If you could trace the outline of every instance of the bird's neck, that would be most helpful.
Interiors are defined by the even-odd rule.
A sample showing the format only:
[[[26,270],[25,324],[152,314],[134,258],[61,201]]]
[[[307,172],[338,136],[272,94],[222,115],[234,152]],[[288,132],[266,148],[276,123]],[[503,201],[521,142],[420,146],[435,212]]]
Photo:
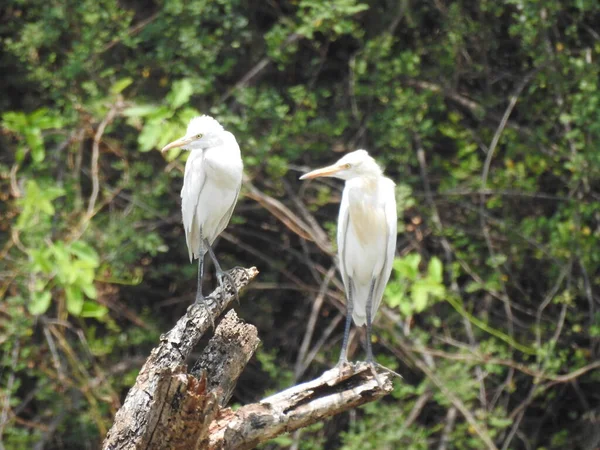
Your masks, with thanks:
[[[368,192],[374,192],[377,188],[381,176],[373,174],[374,175],[367,175],[348,180],[346,183],[349,187],[356,187]]]

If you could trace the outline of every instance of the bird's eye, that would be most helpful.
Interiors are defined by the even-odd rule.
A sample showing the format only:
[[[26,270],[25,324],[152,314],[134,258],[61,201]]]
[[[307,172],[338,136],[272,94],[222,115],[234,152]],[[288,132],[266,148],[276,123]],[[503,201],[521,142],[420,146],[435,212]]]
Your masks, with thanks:
[[[196,135],[196,139],[201,139],[203,135],[201,133]]]
[[[347,163],[343,165],[344,169],[349,169],[351,168],[351,164],[349,163]]]

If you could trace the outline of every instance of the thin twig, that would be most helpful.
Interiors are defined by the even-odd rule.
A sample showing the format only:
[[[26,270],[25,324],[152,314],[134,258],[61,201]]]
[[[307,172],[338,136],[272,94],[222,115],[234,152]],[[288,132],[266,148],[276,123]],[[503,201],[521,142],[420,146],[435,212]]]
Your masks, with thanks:
[[[16,379],[15,373],[17,369],[17,365],[20,349],[20,340],[17,339],[14,344],[11,354],[11,362],[10,366],[12,370],[8,378],[6,386],[4,390],[5,393],[3,401],[2,410],[0,413],[0,444],[2,441],[2,436],[4,432],[5,425],[7,424],[10,407],[11,395]]]
[[[325,298],[328,286],[335,273],[335,264],[329,270],[321,284],[319,292],[314,301],[311,313],[301,345],[298,354],[294,371],[295,380],[298,380],[302,375],[306,369],[307,365],[305,360],[314,331],[318,315]]]
[[[450,442],[450,434],[454,427],[456,416],[457,410],[454,406],[448,409],[446,416],[445,424],[440,440],[438,450],[445,450]]]
[[[111,106],[107,114],[98,127],[94,136],[92,151],[91,164],[92,192],[88,204],[85,221],[87,222],[93,215],[95,205],[99,192],[99,171],[98,167],[99,155],[99,146],[106,127],[112,122],[118,110],[119,105],[116,104]]]

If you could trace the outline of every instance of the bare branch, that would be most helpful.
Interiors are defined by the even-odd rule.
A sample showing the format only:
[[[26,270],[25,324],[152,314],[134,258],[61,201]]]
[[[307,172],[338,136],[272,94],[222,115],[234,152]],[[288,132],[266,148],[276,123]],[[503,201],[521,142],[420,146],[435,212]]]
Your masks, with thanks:
[[[391,374],[384,372],[377,375],[383,386],[379,387],[369,365],[365,363],[359,363],[354,366],[347,366],[340,371],[336,368],[326,372],[320,377],[312,381],[298,385],[254,404],[247,405],[235,411],[228,409],[223,410],[210,429],[210,450],[238,450],[249,449],[282,433],[296,430],[328,417],[378,399],[392,391]]]
[[[207,307],[192,305],[171,331],[161,336],[160,344],[153,350],[140,372],[123,405],[116,415],[114,423],[103,444],[103,450],[146,449],[236,449],[251,448],[282,433],[294,430],[384,396],[392,390],[391,374],[387,372],[378,373],[376,380],[374,369],[365,363],[330,370],[314,381],[298,385],[255,404],[247,405],[234,412],[230,408],[222,409],[229,401],[238,378],[259,344],[256,328],[239,320],[233,310],[228,312],[215,330],[215,334],[201,354],[191,373],[187,373],[186,361],[194,347],[216,317],[220,315],[234,298],[231,286],[226,286],[227,290],[218,289],[207,298]],[[230,273],[237,288],[245,287],[259,272],[255,269],[234,268]]]

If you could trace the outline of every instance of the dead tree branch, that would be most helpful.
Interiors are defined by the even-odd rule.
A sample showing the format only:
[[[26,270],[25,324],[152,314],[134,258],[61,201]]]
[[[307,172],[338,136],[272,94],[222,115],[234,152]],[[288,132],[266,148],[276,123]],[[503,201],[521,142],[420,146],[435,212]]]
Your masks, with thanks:
[[[207,299],[207,307],[192,305],[171,331],[161,336],[160,344],[155,348],[141,370],[134,385],[130,390],[121,409],[117,412],[113,426],[109,431],[103,445],[104,450],[129,449],[161,448],[156,438],[160,420],[164,413],[176,413],[172,409],[190,408],[194,410],[203,410],[209,418],[218,406],[218,399],[207,397],[206,375],[198,380],[186,373],[184,365],[194,347],[213,322],[235,298],[229,285],[223,285],[229,288],[225,292],[219,287]],[[259,272],[255,268],[249,269],[237,268],[229,271],[238,289],[247,285]],[[162,448],[177,448],[168,445]],[[218,330],[214,339],[222,332]],[[181,405],[173,404],[182,400]],[[162,411],[166,406],[168,411]],[[216,328],[222,328],[223,324]]]
[[[298,385],[267,398],[258,403],[247,405],[235,411],[228,408],[222,411],[216,421],[211,424],[209,449],[214,450],[252,449],[259,444],[285,432],[293,431],[344,411],[378,399],[392,391],[391,374],[386,372],[378,373],[381,388],[373,376],[371,369],[366,363],[359,363],[354,366],[348,366],[340,371],[336,368],[327,371],[320,377],[312,381]]]
[[[161,336],[160,343],[151,353],[116,416],[114,423],[103,444],[103,450],[142,449],[249,449],[282,433],[294,430],[379,398],[392,391],[391,375],[386,372],[378,373],[379,385],[369,365],[364,363],[328,371],[316,380],[295,386],[255,404],[247,405],[235,411],[225,407],[231,396],[238,378],[259,344],[258,334],[255,326],[241,322],[233,310],[228,312],[215,329],[214,335],[189,374],[185,364],[193,349],[203,335],[234,298],[231,288],[227,285],[226,292],[219,288],[207,298],[208,308],[192,305],[170,332]],[[229,272],[239,290],[247,285],[259,272],[255,269],[236,268]]]

